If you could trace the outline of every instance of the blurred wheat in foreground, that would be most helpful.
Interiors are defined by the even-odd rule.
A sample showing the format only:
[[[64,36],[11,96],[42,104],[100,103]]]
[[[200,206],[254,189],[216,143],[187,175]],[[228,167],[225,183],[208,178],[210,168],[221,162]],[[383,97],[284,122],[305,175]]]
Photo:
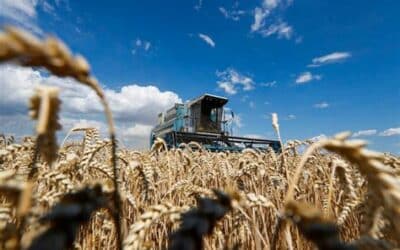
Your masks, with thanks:
[[[73,77],[91,87],[103,101],[110,128],[110,140],[100,138],[96,128],[75,128],[69,133],[82,133],[82,141],[67,140],[59,147],[54,133],[61,127],[58,123],[58,90],[50,87],[39,87],[30,101],[31,117],[37,121],[36,136],[27,137],[19,144],[5,135],[0,135],[0,249],[231,249],[397,249],[400,245],[400,157],[368,151],[364,141],[349,140],[350,133],[343,133],[317,142],[296,140],[287,142],[279,154],[248,149],[240,153],[211,153],[194,143],[184,144],[176,149],[167,150],[165,143],[159,138],[149,151],[135,151],[116,147],[112,119],[107,102],[97,82],[89,76],[89,66],[82,57],[72,57],[66,47],[54,39],[40,41],[14,29],[0,35],[0,61],[11,60],[22,65],[45,67],[55,75]],[[274,114],[273,127],[280,137],[277,114]]]

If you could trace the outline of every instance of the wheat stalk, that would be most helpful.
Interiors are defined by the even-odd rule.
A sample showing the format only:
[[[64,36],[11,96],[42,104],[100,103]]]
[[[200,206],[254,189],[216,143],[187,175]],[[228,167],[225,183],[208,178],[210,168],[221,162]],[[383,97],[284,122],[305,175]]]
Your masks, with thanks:
[[[58,115],[60,103],[58,96],[59,89],[54,87],[40,86],[36,88],[35,94],[31,97],[29,106],[30,112],[29,112],[32,119],[38,120],[36,128],[37,138],[36,145],[37,149],[48,163],[50,166],[57,157],[58,147],[56,137],[56,131],[61,129],[58,119]]]
[[[138,151],[121,148],[117,150],[113,127],[109,128],[111,140],[101,139],[97,130],[92,128],[72,128],[65,138],[60,149],[56,151],[58,158],[51,166],[40,159],[36,162],[38,173],[31,177],[33,188],[26,188],[34,146],[33,140],[28,137],[19,145],[12,136],[0,135],[0,226],[6,226],[0,233],[0,248],[6,245],[28,247],[32,239],[49,229],[49,225],[40,225],[39,218],[48,213],[53,205],[58,204],[66,192],[75,192],[83,186],[100,183],[105,195],[114,194],[116,205],[109,210],[101,209],[81,228],[73,245],[77,249],[116,249],[121,241],[115,239],[121,229],[125,236],[125,247],[139,249],[166,249],[173,246],[168,236],[174,230],[180,234],[192,236],[193,229],[206,225],[211,234],[202,232],[194,244],[205,249],[222,249],[232,247],[236,249],[313,249],[310,240],[322,248],[328,245],[364,249],[392,249],[399,246],[399,158],[393,155],[372,153],[365,149],[365,142],[350,140],[347,133],[317,142],[292,140],[283,145],[279,129],[278,116],[272,118],[272,124],[282,146],[282,152],[276,155],[271,148],[268,152],[246,148],[243,152],[210,152],[193,142],[181,144],[179,148],[169,149],[162,139],[157,139],[151,150]],[[72,77],[97,90],[98,97],[104,98],[104,94],[90,73],[84,59],[72,55],[61,42],[53,38],[39,40],[12,28],[0,34],[0,61],[11,60],[22,65],[33,66],[43,66],[55,75]],[[212,188],[233,187],[239,185],[242,192],[234,192],[229,202],[212,192]],[[83,141],[68,141],[70,133],[85,131]],[[12,229],[12,225],[18,228],[22,217],[27,219],[22,233]],[[45,127],[57,116],[53,114],[44,119],[40,127]],[[210,205],[194,207],[194,197]],[[106,100],[101,99],[106,115],[110,112]],[[113,227],[109,217],[110,211],[119,227]],[[240,205],[234,207],[231,200],[241,200]],[[186,221],[177,229],[179,217]],[[300,146],[309,148],[304,152],[296,148]],[[35,111],[41,112],[37,100]],[[192,206],[191,213],[187,215],[188,206]],[[233,207],[233,215],[226,214]],[[119,203],[119,197],[117,191],[121,193],[122,199]],[[195,223],[186,226],[195,217]],[[162,218],[169,215],[169,219]]]
[[[188,209],[188,207],[177,207],[167,203],[165,204],[161,204],[153,206],[147,208],[145,213],[141,215],[135,223],[130,226],[129,232],[127,236],[124,241],[124,250],[132,250],[141,249],[141,245],[143,240],[145,236],[146,231],[154,222],[162,217],[162,216],[169,215],[171,219],[175,220],[179,218],[180,214]]]
[[[116,141],[114,124],[111,111],[103,91],[95,78],[90,75],[90,67],[87,61],[81,55],[72,56],[68,48],[60,41],[55,38],[50,37],[42,41],[25,31],[12,27],[6,27],[4,33],[0,33],[0,62],[12,60],[24,66],[43,66],[55,75],[62,77],[72,77],[94,90],[103,106],[108,125],[110,137],[112,144],[112,164],[114,172],[114,184],[116,188],[114,194],[115,206],[118,212],[121,213],[120,204],[120,200],[118,190],[116,160],[115,156],[116,150]],[[121,242],[120,231],[119,227],[120,223],[120,218],[117,213],[114,217],[116,221],[118,242]]]

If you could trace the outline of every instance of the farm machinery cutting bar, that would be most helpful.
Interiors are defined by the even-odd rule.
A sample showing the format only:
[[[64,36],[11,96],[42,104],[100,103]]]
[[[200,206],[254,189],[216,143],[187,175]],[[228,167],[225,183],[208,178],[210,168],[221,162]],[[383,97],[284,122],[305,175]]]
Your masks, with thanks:
[[[276,151],[280,151],[280,145],[279,141],[256,138],[241,137],[232,135],[232,123],[234,119],[233,112],[227,113],[223,106],[228,102],[228,98],[207,94],[205,94],[184,104],[178,103],[168,110],[158,115],[158,125],[151,131],[150,142],[151,146],[157,137],[164,139],[169,148],[178,147],[181,143],[198,142],[205,148],[211,151],[240,151],[246,148],[253,148],[265,150],[269,147]]]

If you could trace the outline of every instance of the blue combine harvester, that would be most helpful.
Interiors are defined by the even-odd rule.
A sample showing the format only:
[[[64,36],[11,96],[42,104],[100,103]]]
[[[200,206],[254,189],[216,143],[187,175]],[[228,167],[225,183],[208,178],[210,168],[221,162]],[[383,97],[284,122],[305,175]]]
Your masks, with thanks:
[[[255,148],[263,150],[270,147],[277,152],[280,151],[280,141],[255,138],[238,137],[232,135],[232,128],[229,134],[229,126],[231,126],[234,116],[233,112],[228,115],[230,119],[226,119],[223,106],[228,102],[228,98],[207,94],[205,94],[184,104],[178,103],[168,110],[158,115],[158,125],[153,128],[150,137],[150,145],[152,145],[157,137],[164,139],[169,148],[177,147],[182,143],[188,143],[192,141],[200,143],[207,149],[211,151],[226,151],[237,152],[247,148]]]

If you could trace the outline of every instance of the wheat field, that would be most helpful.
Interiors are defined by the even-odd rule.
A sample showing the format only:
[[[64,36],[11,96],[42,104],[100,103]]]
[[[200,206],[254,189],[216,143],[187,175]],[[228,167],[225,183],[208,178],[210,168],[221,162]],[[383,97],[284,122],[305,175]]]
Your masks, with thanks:
[[[12,61],[25,66],[41,66],[57,76],[74,78],[93,89],[102,102],[109,127],[109,138],[100,138],[98,129],[78,127],[72,129],[69,134],[81,134],[82,139],[76,141],[66,138],[60,146],[55,133],[62,127],[58,120],[59,101],[58,94],[61,90],[47,86],[39,87],[29,102],[30,116],[37,121],[36,134],[25,138],[19,144],[5,134],[0,137],[0,249],[316,249],[395,249],[400,247],[400,157],[366,150],[366,142],[350,139],[351,133],[346,132],[318,141],[302,141],[294,140],[286,142],[281,153],[246,149],[241,153],[223,152],[209,152],[196,143],[182,144],[179,148],[169,149],[160,138],[149,151],[138,151],[122,148],[116,139],[112,115],[102,89],[90,73],[90,66],[82,56],[73,56],[66,46],[54,38],[41,40],[14,28],[8,28],[0,36],[0,61]],[[278,116],[273,115],[272,126],[280,139]]]

